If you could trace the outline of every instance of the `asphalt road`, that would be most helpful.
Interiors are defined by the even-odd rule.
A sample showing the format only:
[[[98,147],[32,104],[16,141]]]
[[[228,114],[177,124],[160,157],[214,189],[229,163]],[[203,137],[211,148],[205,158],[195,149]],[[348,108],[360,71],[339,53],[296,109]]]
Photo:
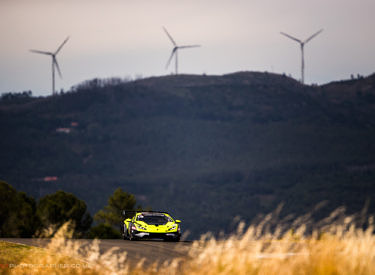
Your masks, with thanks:
[[[161,263],[165,261],[170,261],[175,258],[186,257],[188,249],[191,245],[191,242],[176,242],[150,241],[132,241],[117,239],[115,240],[100,240],[99,246],[100,252],[103,254],[111,248],[118,247],[119,249],[117,253],[127,253],[127,258],[131,265],[136,264],[143,258],[145,258],[145,265],[147,265],[157,262]],[[50,241],[49,239],[39,239],[17,238],[0,238],[0,240],[33,246],[42,247],[46,247]],[[93,240],[83,240],[71,240],[74,242],[79,242],[83,246],[90,245]]]

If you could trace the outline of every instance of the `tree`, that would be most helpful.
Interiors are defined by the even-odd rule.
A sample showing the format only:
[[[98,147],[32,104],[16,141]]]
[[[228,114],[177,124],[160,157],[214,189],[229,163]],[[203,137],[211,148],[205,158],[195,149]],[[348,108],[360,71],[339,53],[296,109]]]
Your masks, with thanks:
[[[94,219],[99,222],[102,223],[119,228],[121,233],[124,218],[122,215],[122,210],[135,210],[136,202],[135,196],[122,190],[121,188],[117,188],[114,192],[112,196],[109,197],[108,201],[108,205],[103,208],[105,209],[100,210],[95,214]]]
[[[28,197],[24,192],[18,192],[10,185],[4,181],[0,181],[0,237],[31,237],[35,232],[39,224],[39,221],[35,213],[36,211],[36,205],[35,201],[32,197]]]
[[[117,239],[121,238],[121,233],[117,230],[115,229],[111,226],[107,224],[102,223],[98,225],[91,228],[88,234],[88,238],[109,239]]]
[[[74,236],[78,237],[85,233],[90,227],[92,223],[92,218],[87,211],[87,207],[85,202],[79,199],[72,194],[60,190],[55,193],[41,198],[37,206],[37,214],[41,221],[42,228],[56,227],[56,229],[60,227],[65,223],[69,221],[73,222],[75,232]]]

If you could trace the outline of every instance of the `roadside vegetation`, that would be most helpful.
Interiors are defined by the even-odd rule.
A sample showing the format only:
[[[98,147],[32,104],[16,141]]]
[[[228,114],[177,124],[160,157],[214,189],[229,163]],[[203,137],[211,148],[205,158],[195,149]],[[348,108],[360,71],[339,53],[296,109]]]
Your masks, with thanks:
[[[9,242],[4,241],[0,241],[0,257],[1,261],[0,265],[4,268],[5,266],[9,267],[9,265],[13,264],[18,263],[24,258],[31,254],[39,254],[39,255],[38,259],[43,253],[47,253],[41,248],[33,247],[25,245]]]
[[[25,192],[17,192],[12,186],[7,183],[0,180],[0,237],[29,237],[34,234],[40,223],[39,219],[36,215],[36,204],[35,200],[31,197],[27,196]]]
[[[123,221],[122,210],[133,210],[136,206],[136,200],[134,195],[126,192],[119,188],[115,190],[108,200],[108,205],[96,213],[94,217],[96,223],[92,227],[93,219],[87,209],[86,203],[78,198],[74,195],[60,190],[52,194],[47,195],[41,198],[37,201],[32,197],[28,196],[23,192],[19,192],[13,188],[10,184],[0,180],[0,237],[7,238],[15,238],[20,237],[24,238],[37,237],[53,237],[61,226],[68,222],[74,238],[88,238],[111,239],[122,238],[121,234]]]
[[[49,245],[45,248],[30,246],[4,241],[0,241],[0,274],[65,274],[71,274],[73,269],[81,269],[78,274],[82,274],[83,269],[87,270],[88,264],[82,257],[74,257],[77,253],[71,254],[78,246],[72,247],[72,241],[69,245],[66,240],[70,239],[75,235],[70,222],[68,222],[58,229]],[[48,235],[55,229],[51,228],[50,230],[45,230],[44,234]],[[57,249],[58,245],[62,247],[63,251]]]
[[[76,242],[70,240],[72,233],[68,224],[64,225],[55,236],[47,249],[48,253],[40,254],[37,261],[33,251],[21,258],[17,256],[17,262],[25,264],[10,268],[2,268],[6,274],[154,274],[265,274],[320,274],[325,275],[348,274],[369,275],[375,273],[375,245],[374,224],[373,217],[362,221],[364,226],[358,226],[358,217],[343,215],[342,209],[338,209],[327,218],[321,221],[313,231],[307,231],[309,215],[303,216],[284,226],[280,222],[275,214],[267,215],[261,222],[246,227],[243,223],[239,224],[237,231],[230,236],[222,239],[216,239],[208,234],[204,235],[189,248],[188,256],[184,258],[177,258],[170,262],[145,265],[144,261],[129,263],[125,253],[118,253],[115,247],[104,254],[100,254],[97,239],[90,246],[81,246]],[[40,267],[32,267],[28,264],[39,262]],[[2,252],[0,262],[4,261]],[[51,267],[51,263],[58,264]]]
[[[122,188],[117,188],[112,195],[108,198],[108,204],[101,210],[100,210],[95,214],[94,219],[98,224],[90,229],[89,236],[90,238],[109,239],[116,239],[122,237],[121,233],[123,230],[123,226],[125,217],[121,214],[123,210],[134,210],[136,209],[136,199],[134,195],[126,192],[121,189]],[[141,206],[138,206],[137,208],[141,210]]]

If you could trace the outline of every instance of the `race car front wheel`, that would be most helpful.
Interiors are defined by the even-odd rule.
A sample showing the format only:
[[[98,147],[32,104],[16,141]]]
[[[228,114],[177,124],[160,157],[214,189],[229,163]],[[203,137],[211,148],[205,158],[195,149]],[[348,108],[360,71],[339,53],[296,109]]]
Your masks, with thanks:
[[[129,235],[129,238],[127,238],[131,241],[135,241],[138,239],[134,236],[133,235],[131,232]]]
[[[123,238],[124,240],[128,240],[129,239],[129,235],[128,230],[125,224],[124,223],[123,230]]]

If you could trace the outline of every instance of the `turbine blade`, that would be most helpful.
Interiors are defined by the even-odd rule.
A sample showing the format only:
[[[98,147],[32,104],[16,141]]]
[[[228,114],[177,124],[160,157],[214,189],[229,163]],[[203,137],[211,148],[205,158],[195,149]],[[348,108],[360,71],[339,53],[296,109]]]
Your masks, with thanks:
[[[201,45],[186,45],[182,46],[178,46],[179,49],[190,48],[201,47]]]
[[[178,48],[174,48],[172,51],[171,55],[170,56],[166,65],[166,70],[170,64],[175,53],[177,49]]]
[[[59,47],[54,54],[57,55],[55,54],[59,54],[58,53],[62,48],[67,41],[68,41],[70,37],[68,36]]]
[[[49,55],[53,55],[53,53],[44,51],[34,50],[29,50],[30,52],[35,53]]]
[[[169,38],[175,47],[176,46],[178,45],[176,43],[170,34],[168,33],[167,29],[163,26],[164,31]]]
[[[323,29],[319,30],[319,31],[315,33],[307,39],[303,42],[306,43],[308,42],[319,34],[324,30]]]
[[[290,35],[283,32],[281,32],[279,33],[293,40],[299,42],[297,43],[302,43],[302,41]]]
[[[56,58],[54,56],[53,58],[53,63],[57,70],[60,77],[61,79],[62,77],[61,71]]]

